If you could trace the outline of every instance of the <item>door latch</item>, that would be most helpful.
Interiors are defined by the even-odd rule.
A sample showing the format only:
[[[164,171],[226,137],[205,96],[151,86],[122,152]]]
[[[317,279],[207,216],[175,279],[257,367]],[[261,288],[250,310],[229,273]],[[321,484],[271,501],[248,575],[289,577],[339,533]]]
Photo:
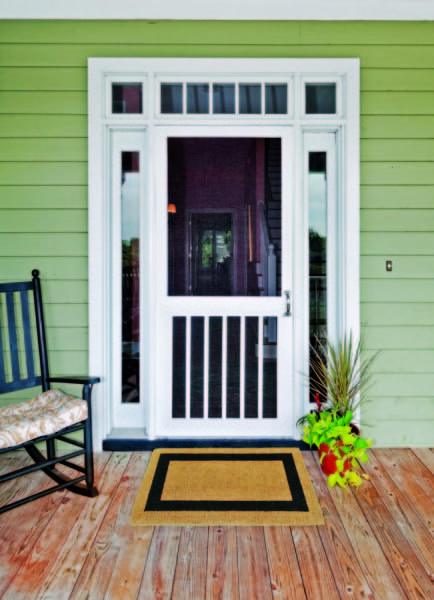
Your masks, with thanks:
[[[284,292],[286,299],[286,311],[283,315],[283,316],[288,317],[292,315],[291,310],[291,293],[288,289],[287,291],[284,291]]]

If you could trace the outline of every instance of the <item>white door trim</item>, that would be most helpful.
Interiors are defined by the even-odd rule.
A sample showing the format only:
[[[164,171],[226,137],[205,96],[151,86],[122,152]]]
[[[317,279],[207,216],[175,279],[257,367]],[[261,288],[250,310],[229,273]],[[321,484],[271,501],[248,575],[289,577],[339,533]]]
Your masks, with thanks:
[[[111,343],[109,295],[110,291],[110,225],[107,205],[110,194],[109,166],[110,162],[110,132],[116,129],[149,132],[149,143],[151,148],[154,130],[162,120],[155,111],[155,86],[158,78],[166,74],[185,81],[190,77],[206,73],[208,78],[225,74],[233,79],[242,76],[283,78],[290,82],[292,113],[287,115],[260,115],[249,120],[249,125],[262,127],[284,125],[294,125],[296,152],[294,167],[297,173],[302,174],[303,132],[335,133],[337,142],[337,191],[342,209],[342,235],[339,252],[344,253],[339,276],[342,283],[342,305],[340,330],[352,330],[355,337],[360,333],[359,312],[359,86],[360,73],[359,59],[98,59],[90,58],[88,64],[89,116],[89,160],[88,164],[89,190],[88,216],[89,252],[89,371],[103,378],[103,382],[95,387],[94,406],[94,439],[96,448],[101,449],[103,441],[112,429],[112,403],[114,391],[110,384],[110,347]],[[341,81],[342,115],[304,115],[302,78],[325,77]],[[112,115],[108,113],[107,93],[111,79],[118,78],[143,80],[145,113],[140,115]],[[154,177],[155,169],[153,152],[149,152],[146,187],[148,198],[154,197],[155,184]],[[203,124],[237,125],[236,119],[223,116],[208,115],[199,121]],[[168,118],[165,114],[164,124],[199,123],[198,119],[188,119],[187,114]],[[146,410],[147,429],[155,420],[153,402]],[[301,177],[293,190],[297,198],[302,198],[303,188]],[[295,373],[296,389],[302,394],[303,384],[302,375]],[[150,373],[155,373],[155,356],[151,353],[149,365]],[[150,377],[149,392],[151,397],[156,393]],[[150,268],[154,269],[155,257],[150,257]],[[152,252],[152,240],[146,240],[147,246]],[[148,430],[142,437],[152,437],[152,431]],[[298,308],[296,294],[294,300],[294,313]],[[154,339],[155,332],[149,331],[150,339]],[[299,415],[295,407],[294,421]]]

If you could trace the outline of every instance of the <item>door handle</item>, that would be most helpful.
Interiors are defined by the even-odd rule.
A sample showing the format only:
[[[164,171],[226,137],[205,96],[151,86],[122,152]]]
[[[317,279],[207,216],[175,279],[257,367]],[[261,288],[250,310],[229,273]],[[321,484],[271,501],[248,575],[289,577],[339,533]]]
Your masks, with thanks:
[[[286,317],[292,316],[291,307],[291,292],[288,290],[283,292],[286,298],[286,312],[282,315]]]

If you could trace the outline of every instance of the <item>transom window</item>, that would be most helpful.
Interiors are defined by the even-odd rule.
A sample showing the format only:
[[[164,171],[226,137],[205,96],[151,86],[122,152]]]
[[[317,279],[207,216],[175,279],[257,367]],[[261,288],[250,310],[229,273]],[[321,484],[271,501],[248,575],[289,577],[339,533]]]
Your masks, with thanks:
[[[179,114],[198,115],[287,115],[289,111],[289,81],[279,82],[268,82],[248,81],[244,82],[218,81],[190,81],[178,82],[163,81],[160,83],[159,112],[163,115]]]

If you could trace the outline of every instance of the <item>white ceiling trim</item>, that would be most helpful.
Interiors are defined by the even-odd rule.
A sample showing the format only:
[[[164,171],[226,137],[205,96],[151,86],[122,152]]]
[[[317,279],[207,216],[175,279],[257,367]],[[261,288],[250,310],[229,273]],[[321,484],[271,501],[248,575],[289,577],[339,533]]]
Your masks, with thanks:
[[[22,0],[0,3],[0,19],[54,19],[149,20],[331,20],[434,20],[434,0],[203,0],[96,0]]]

